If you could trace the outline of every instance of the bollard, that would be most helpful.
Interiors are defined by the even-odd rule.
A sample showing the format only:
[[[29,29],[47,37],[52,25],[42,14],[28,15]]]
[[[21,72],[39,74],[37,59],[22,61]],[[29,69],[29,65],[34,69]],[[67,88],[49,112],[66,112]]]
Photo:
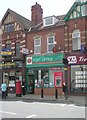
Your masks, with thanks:
[[[43,98],[43,87],[41,90],[41,98]]]
[[[55,97],[57,100],[58,96],[58,90],[56,88],[55,93]]]

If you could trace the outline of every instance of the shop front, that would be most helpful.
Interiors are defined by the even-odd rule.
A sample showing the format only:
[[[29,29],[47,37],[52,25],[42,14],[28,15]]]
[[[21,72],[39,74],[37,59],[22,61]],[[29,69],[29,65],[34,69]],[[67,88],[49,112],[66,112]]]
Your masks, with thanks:
[[[22,77],[23,73],[22,72],[22,62],[20,61],[16,61],[14,62],[9,62],[1,63],[0,65],[2,68],[2,82],[4,82],[5,81],[8,87],[8,92],[11,93],[15,93],[15,82],[18,77],[21,82],[22,82]]]
[[[54,95],[55,93],[55,89],[58,89],[58,94],[61,94],[62,92],[62,83],[64,75],[64,63],[63,65],[62,60],[64,56],[63,54],[59,54],[55,53],[57,54],[52,53],[54,54],[45,55],[31,56],[27,56],[26,61],[26,79],[27,93],[36,94],[40,95],[41,93],[42,87],[43,89],[43,94],[46,95]]]
[[[77,95],[82,94],[86,94],[87,92],[87,55],[70,55],[72,56],[68,56],[68,58],[67,58],[69,62],[70,69],[69,74],[71,74],[71,75],[70,78],[71,76],[70,81],[70,92],[72,93],[79,94]]]

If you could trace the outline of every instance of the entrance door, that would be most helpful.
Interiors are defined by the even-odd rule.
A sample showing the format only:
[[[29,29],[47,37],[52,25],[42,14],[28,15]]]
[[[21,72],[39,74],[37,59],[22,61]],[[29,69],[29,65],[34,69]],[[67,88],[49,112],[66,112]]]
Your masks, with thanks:
[[[28,77],[28,81],[29,93],[34,94],[34,75],[29,75]]]

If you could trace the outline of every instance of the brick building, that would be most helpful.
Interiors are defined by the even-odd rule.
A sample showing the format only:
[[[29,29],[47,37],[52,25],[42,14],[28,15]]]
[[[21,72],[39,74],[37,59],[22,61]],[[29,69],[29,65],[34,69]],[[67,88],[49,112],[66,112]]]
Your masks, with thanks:
[[[87,19],[87,14],[85,9],[87,8],[87,2],[85,1],[75,1],[71,8],[66,15],[56,16],[51,16],[44,18],[43,18],[41,14],[43,13],[40,5],[36,3],[37,4],[32,7],[32,14],[33,18],[38,18],[39,13],[41,21],[39,24],[34,24],[37,26],[32,27],[28,34],[27,39],[27,48],[28,48],[30,52],[26,59],[27,59],[26,66],[26,77],[27,89],[27,93],[41,94],[42,87],[43,89],[43,94],[46,95],[55,95],[55,90],[57,89],[58,90],[58,94],[61,95],[62,93],[62,81],[63,83],[64,79],[67,85],[67,89],[69,94],[83,94],[86,92],[87,84],[87,68],[86,70],[87,57],[86,52],[87,54],[87,25],[86,27]],[[68,65],[64,65],[62,60],[64,57],[69,60]],[[39,9],[35,9],[36,7],[38,8],[39,6]],[[34,12],[33,11],[33,10],[38,10]]]
[[[1,24],[1,36],[2,34],[1,39],[2,43],[1,46],[2,44],[1,54],[2,58],[0,62],[0,68],[3,68],[1,69],[0,70],[0,74],[2,71],[2,75],[1,73],[0,75],[2,79],[0,79],[2,81],[0,82],[5,81],[6,81],[9,89],[9,92],[13,93],[15,90],[15,82],[18,76],[21,81],[22,82],[25,78],[25,54],[23,54],[23,51],[25,47],[26,49],[27,33],[31,26],[31,22],[22,16],[15,12],[10,9],[9,8],[2,19]]]
[[[7,80],[7,83],[9,87],[9,92],[14,92],[15,84],[16,77],[19,77],[21,81],[26,80],[26,93],[38,94],[42,94],[41,93],[43,87],[43,94],[46,95],[55,95],[56,90],[58,95],[62,95],[62,82],[65,80],[67,87],[68,93],[71,94],[82,94],[86,93],[87,87],[87,33],[87,1],[85,0],[76,0],[66,15],[56,16],[54,15],[43,18],[43,10],[39,4],[37,2],[36,4],[32,6],[31,11],[31,21],[30,21],[11,10],[9,9],[8,9],[1,22],[2,30],[2,60],[0,64],[2,68],[1,72],[3,73],[2,80],[3,82],[3,79]],[[63,62],[63,58],[67,59],[68,61],[68,65],[64,64]],[[29,50],[29,55],[23,54],[24,50],[28,53]],[[26,62],[25,60],[26,57]]]
[[[72,6],[68,13],[66,15],[64,19],[65,23],[65,29],[64,27],[65,31],[64,33],[65,37],[65,49],[67,54],[67,58],[69,62],[68,71],[68,86],[71,93],[77,94],[77,93],[81,94],[85,94],[87,90],[87,1],[76,1]]]

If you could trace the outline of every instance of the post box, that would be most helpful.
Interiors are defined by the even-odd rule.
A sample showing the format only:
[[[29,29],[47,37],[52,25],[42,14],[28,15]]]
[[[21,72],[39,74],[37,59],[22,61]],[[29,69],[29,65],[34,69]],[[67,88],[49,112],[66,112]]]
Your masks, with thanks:
[[[16,83],[16,96],[21,97],[22,93],[21,81],[19,80],[17,80]]]

